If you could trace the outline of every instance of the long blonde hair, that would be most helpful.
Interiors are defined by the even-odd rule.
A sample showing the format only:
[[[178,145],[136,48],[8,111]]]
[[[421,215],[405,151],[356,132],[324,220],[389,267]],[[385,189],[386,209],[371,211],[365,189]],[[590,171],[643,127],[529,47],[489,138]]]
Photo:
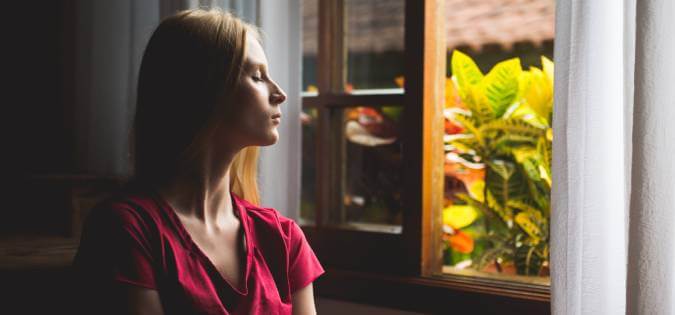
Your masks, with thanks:
[[[219,108],[217,100],[230,95],[237,85],[241,76],[246,50],[247,34],[260,41],[259,33],[255,27],[220,9],[193,9],[182,11],[164,19],[155,30],[145,50],[140,68],[134,131],[135,182],[152,185],[165,182],[176,175],[177,170],[195,167],[195,159],[204,148],[207,139],[214,134],[220,111],[227,112],[227,108]],[[246,147],[236,155],[230,170],[230,188],[232,192],[254,204],[259,204],[259,194],[257,184],[257,169],[258,147]]]

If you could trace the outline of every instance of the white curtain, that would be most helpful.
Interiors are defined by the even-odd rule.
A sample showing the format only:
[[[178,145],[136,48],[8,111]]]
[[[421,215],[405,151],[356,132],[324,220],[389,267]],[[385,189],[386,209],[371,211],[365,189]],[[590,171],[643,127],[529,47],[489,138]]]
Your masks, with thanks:
[[[259,166],[261,201],[263,205],[275,208],[283,214],[294,219],[299,218],[301,174],[301,126],[300,122],[301,100],[300,94],[301,88],[301,66],[302,62],[301,37],[301,24],[300,0],[277,0],[273,1],[261,1],[259,9],[260,24],[263,34],[264,46],[268,59],[271,75],[288,95],[286,102],[281,105],[283,120],[279,127],[280,138],[278,143],[272,146],[262,148]]]
[[[552,314],[675,314],[675,243],[671,228],[675,221],[675,126],[675,39],[675,6],[672,0],[570,0],[557,2],[555,59],[556,63],[553,156],[552,274]]]

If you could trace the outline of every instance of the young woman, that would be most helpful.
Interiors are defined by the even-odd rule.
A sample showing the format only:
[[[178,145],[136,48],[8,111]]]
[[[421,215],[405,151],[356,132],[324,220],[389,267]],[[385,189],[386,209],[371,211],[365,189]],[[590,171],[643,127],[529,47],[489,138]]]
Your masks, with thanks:
[[[74,265],[81,291],[77,297],[85,302],[84,313],[96,314],[315,314],[312,283],[324,271],[297,224],[270,208],[260,207],[256,179],[257,147],[274,144],[279,138],[277,130],[281,117],[280,105],[287,99],[281,88],[271,79],[266,58],[256,29],[227,13],[216,10],[187,10],[163,20],[153,34],[144,53],[139,78],[137,110],[135,120],[135,178],[123,192],[97,205],[87,218]]]

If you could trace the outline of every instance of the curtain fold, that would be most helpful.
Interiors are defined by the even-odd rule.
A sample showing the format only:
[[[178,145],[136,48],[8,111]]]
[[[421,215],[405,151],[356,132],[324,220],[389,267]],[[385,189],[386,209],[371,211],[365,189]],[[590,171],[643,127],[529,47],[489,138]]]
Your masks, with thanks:
[[[673,225],[675,221],[675,131],[675,43],[675,5],[672,0],[660,1],[642,1],[637,1],[636,18],[635,82],[633,149],[632,195],[630,207],[629,265],[627,300],[629,314],[675,314],[675,239],[673,235]]]
[[[675,220],[675,175],[672,158],[675,153],[675,130],[671,122],[675,117],[675,63],[671,60],[675,41],[669,30],[675,29],[673,4],[672,0],[649,0],[599,1],[572,0],[558,2],[556,20],[554,138],[551,237],[552,314],[673,314],[673,263],[675,243],[667,232]]]

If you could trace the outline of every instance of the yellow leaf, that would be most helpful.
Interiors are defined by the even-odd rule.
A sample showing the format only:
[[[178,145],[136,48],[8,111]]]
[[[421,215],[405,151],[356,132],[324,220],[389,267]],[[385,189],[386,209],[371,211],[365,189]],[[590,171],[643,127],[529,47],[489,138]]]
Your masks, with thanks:
[[[541,231],[539,227],[533,222],[531,216],[536,212],[521,212],[516,215],[515,220],[516,223],[533,239],[535,243],[539,242],[541,235]]]
[[[484,202],[484,195],[485,181],[483,180],[476,180],[469,184],[468,191],[470,196],[474,199],[482,203]]]
[[[554,80],[554,63],[546,57],[542,56],[541,58],[543,70],[551,84],[553,84]]]
[[[460,229],[469,225],[473,223],[477,219],[478,214],[475,208],[469,205],[452,205],[443,209],[443,224],[447,225],[455,229]]]
[[[544,165],[539,164],[539,170],[541,178],[544,179],[550,188],[552,184],[552,181],[550,177],[549,176],[548,172],[544,166]]]
[[[552,84],[547,79],[545,74],[540,69],[532,67],[530,71],[530,83],[524,97],[528,107],[532,108],[533,111],[537,113],[537,116],[548,124],[548,117],[552,108],[553,88]]]
[[[459,90],[461,93],[469,86],[478,84],[483,78],[483,74],[471,57],[463,53],[458,50],[454,50],[452,55],[451,62],[452,73],[457,79]]]
[[[537,151],[534,149],[526,147],[518,147],[520,148],[516,148],[512,149],[512,151],[513,155],[518,163],[522,163],[527,159],[537,154]]]

